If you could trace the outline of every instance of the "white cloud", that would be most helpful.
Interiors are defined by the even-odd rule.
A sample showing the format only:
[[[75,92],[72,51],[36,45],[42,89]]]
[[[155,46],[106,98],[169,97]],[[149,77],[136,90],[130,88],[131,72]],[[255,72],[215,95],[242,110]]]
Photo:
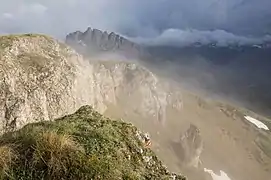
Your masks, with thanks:
[[[10,13],[3,13],[2,17],[5,19],[12,19],[13,17],[14,16]]]
[[[135,38],[131,38],[131,40],[148,45],[168,45],[183,46],[188,44],[192,44],[197,42],[201,42],[203,44],[207,44],[212,42],[216,42],[218,47],[219,46],[225,46],[229,44],[235,43],[240,45],[251,44],[257,44],[261,43],[265,41],[271,41],[271,36],[269,35],[264,36],[259,38],[242,36],[232,34],[223,30],[217,30],[209,31],[190,29],[185,30],[175,29],[168,29],[161,33],[160,35],[153,38],[143,38],[139,37]]]
[[[31,4],[25,7],[26,12],[31,13],[38,14],[42,14],[46,12],[47,9],[48,8],[43,5],[38,3],[34,3],[32,4]]]
[[[18,16],[16,17],[27,16],[28,19],[34,18],[30,16],[32,15],[36,15],[45,13],[47,9],[47,7],[41,4],[37,3],[33,3],[29,4],[25,3],[26,4],[18,4],[13,6],[15,7],[10,8],[10,11],[3,14],[7,17],[11,16],[13,17]]]

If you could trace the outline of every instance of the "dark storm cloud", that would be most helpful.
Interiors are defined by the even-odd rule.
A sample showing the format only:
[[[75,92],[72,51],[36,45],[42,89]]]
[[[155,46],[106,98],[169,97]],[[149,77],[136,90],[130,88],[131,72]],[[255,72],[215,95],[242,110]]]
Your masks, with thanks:
[[[111,31],[115,31],[137,39],[152,40],[153,43],[171,43],[172,40],[176,45],[180,41],[190,42],[196,39],[207,41],[211,39],[219,39],[222,43],[235,40],[247,42],[255,42],[270,38],[264,35],[271,32],[271,0],[90,0],[35,0],[16,0],[2,1],[0,7],[0,33],[36,32],[47,33],[59,38],[63,38],[66,33],[77,30],[84,30],[89,26]]]

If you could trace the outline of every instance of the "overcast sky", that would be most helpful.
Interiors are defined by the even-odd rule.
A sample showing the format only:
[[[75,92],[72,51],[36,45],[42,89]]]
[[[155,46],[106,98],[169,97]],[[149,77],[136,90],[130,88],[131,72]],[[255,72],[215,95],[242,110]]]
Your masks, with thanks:
[[[104,30],[113,31],[129,36],[136,37],[137,40],[155,40],[155,43],[174,43],[199,40],[204,41],[211,39],[221,39],[221,43],[236,40],[246,42],[260,41],[271,38],[266,34],[271,33],[271,0],[7,0],[0,0],[0,34],[12,33],[35,32],[46,33],[58,38],[64,38],[67,33],[78,30],[85,30],[89,26]]]

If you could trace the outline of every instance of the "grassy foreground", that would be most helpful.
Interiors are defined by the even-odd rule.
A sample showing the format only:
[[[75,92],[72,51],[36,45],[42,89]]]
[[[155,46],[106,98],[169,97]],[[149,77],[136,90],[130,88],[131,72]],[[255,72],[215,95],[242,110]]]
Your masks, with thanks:
[[[143,143],[140,139],[143,135],[135,126],[121,121],[117,121],[106,118],[95,111],[89,106],[83,106],[75,113],[53,121],[30,124],[15,132],[4,134],[0,139],[0,179],[57,179],[55,180],[64,179],[103,179],[107,180],[124,179],[131,180],[142,179],[167,180],[165,179],[185,180],[183,176],[171,173],[165,168],[155,154],[149,148],[145,148]]]

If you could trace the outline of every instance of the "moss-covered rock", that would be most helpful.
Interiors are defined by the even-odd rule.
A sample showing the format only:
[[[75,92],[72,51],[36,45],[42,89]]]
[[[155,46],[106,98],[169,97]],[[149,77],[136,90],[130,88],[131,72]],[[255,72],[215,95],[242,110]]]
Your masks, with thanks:
[[[61,118],[54,121],[49,121],[30,124],[15,132],[11,132],[3,135],[0,139],[0,179],[108,179],[112,180],[117,179],[172,179],[185,180],[183,176],[172,173],[170,173],[153,152],[153,151],[145,147],[138,135],[144,135],[136,127],[131,124],[118,120],[112,120],[105,117],[95,111],[89,106],[83,106],[75,113]]]

